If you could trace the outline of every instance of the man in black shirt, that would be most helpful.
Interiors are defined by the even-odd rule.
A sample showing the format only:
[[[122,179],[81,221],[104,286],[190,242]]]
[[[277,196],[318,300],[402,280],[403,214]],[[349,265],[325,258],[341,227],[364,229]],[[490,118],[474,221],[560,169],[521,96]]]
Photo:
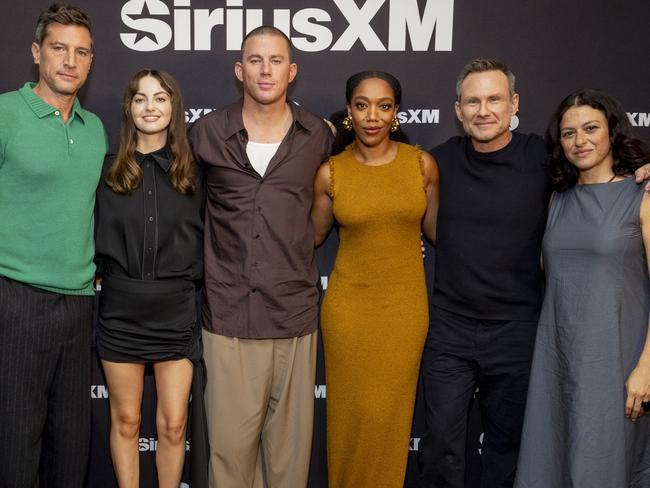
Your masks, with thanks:
[[[430,151],[437,161],[441,180],[435,261],[434,297],[430,308],[430,328],[422,360],[426,412],[427,432],[420,446],[421,487],[457,488],[465,485],[465,459],[468,415],[472,398],[478,386],[483,429],[481,488],[503,488],[513,486],[519,449],[532,355],[543,290],[543,278],[540,262],[542,240],[551,190],[544,141],[538,136],[510,132],[510,123],[518,108],[519,98],[515,91],[515,77],[502,61],[477,58],[466,65],[457,79],[455,110],[467,136],[454,137]],[[650,163],[635,172],[636,181],[640,183],[650,175]]]
[[[542,294],[540,254],[550,188],[546,167],[544,142],[539,136],[511,133],[510,123],[518,108],[519,97],[514,90],[514,76],[501,61],[477,59],[465,66],[458,79],[456,113],[467,135],[453,138],[431,151],[439,165],[441,178],[440,209],[438,217],[434,296],[431,311],[430,328],[422,362],[426,404],[427,433],[421,446],[421,458],[423,487],[464,487],[467,422],[472,397],[478,386],[484,433],[482,452],[482,488],[511,487],[514,481],[533,348]]]

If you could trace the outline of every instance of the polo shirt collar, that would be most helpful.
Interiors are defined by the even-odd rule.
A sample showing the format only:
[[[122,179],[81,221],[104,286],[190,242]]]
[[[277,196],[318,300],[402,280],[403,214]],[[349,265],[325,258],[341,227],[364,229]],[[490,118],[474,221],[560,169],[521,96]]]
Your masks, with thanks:
[[[58,110],[47,103],[34,93],[33,89],[36,83],[31,82],[27,82],[23,87],[18,90],[21,95],[27,104],[36,115],[38,118],[43,118],[56,112]],[[83,110],[77,97],[75,97],[71,111],[71,119],[76,115],[83,123],[84,121]]]
[[[162,148],[153,152],[147,154],[143,154],[136,150],[135,153],[135,158],[138,164],[142,164],[143,161],[148,157],[154,160],[163,170],[166,174],[168,172],[171,166],[171,154],[168,146],[167,145]]]
[[[237,133],[245,130],[242,114],[243,102],[243,98],[231,105],[227,112],[226,128],[225,135],[228,138]],[[288,104],[292,113],[293,124],[296,124],[311,133],[311,131],[303,116],[303,110],[293,101],[287,98],[286,101]]]

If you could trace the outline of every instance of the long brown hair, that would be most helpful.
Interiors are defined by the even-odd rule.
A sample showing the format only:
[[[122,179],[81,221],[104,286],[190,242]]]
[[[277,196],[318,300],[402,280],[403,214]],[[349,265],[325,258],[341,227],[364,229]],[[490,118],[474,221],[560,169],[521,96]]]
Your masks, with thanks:
[[[137,131],[131,113],[131,105],[133,97],[138,91],[140,79],[150,76],[158,80],[162,88],[170,95],[172,108],[171,118],[167,133],[167,144],[170,149],[172,157],[171,165],[168,173],[169,180],[176,191],[182,194],[193,193],[196,189],[196,181],[195,166],[185,128],[185,119],[180,88],[174,78],[166,72],[153,69],[147,69],[137,72],[130,81],[124,94],[122,104],[120,139],[117,155],[114,162],[107,172],[106,182],[116,193],[129,193],[139,186],[142,176],[142,171],[135,159],[135,154],[137,142]]]

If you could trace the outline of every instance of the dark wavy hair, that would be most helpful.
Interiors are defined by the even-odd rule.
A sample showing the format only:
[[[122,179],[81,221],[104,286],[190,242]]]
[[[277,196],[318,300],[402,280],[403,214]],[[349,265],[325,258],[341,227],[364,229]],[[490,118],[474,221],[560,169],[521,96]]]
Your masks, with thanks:
[[[402,97],[402,90],[401,85],[398,79],[389,73],[383,71],[367,70],[355,74],[348,78],[345,91],[346,103],[350,104],[355,91],[362,82],[368,79],[380,79],[386,82],[392,89],[396,105],[400,106]],[[329,118],[336,129],[335,140],[333,144],[332,154],[335,155],[341,152],[350,144],[354,141],[354,131],[350,131],[343,128],[342,122],[347,115],[347,110],[336,112]],[[401,129],[390,133],[390,138],[396,141],[408,143],[408,138]]]
[[[139,186],[142,176],[142,170],[135,158],[135,154],[137,142],[137,132],[131,111],[131,102],[138,91],[140,79],[150,76],[158,80],[162,88],[170,95],[172,108],[171,118],[167,133],[167,141],[172,157],[171,165],[167,175],[175,190],[182,194],[190,194],[196,190],[196,169],[186,132],[184,111],[180,88],[175,79],[169,74],[163,71],[152,69],[144,69],[135,74],[130,81],[124,94],[122,104],[120,138],[117,155],[113,164],[107,172],[106,182],[116,193],[129,193]]]
[[[569,189],[577,183],[580,171],[572,164],[567,159],[562,148],[560,133],[560,124],[563,116],[570,108],[580,106],[589,106],[603,113],[607,121],[614,163],[612,168],[615,175],[632,175],[637,168],[650,161],[650,151],[647,145],[635,136],[630,122],[625,111],[617,100],[600,90],[594,89],[581,89],[569,95],[560,103],[549,124],[546,134],[546,140],[549,168],[552,184],[555,191],[561,192]]]
[[[83,9],[70,5],[66,5],[54,3],[47,8],[41,11],[37,23],[35,34],[35,39],[38,45],[42,45],[44,40],[47,35],[48,26],[55,23],[65,25],[73,25],[85,27],[91,35],[91,43],[92,41],[92,27],[91,22],[87,14]]]

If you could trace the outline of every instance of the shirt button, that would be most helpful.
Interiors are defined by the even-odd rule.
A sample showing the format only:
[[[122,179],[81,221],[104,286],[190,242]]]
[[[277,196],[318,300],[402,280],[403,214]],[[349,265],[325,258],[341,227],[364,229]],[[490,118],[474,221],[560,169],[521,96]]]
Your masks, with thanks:
[[[147,273],[146,276],[148,278],[152,277],[151,276],[151,273]]]
[[[53,113],[57,116],[61,115],[60,114],[60,113],[58,110]]]
[[[148,251],[152,251],[154,249],[152,247],[148,247]]]
[[[148,195],[152,195],[152,190],[148,190],[147,194],[148,192]]]
[[[74,142],[73,139],[70,139],[69,142],[71,144],[75,143]]]
[[[150,165],[148,162],[146,165],[146,168],[149,168],[150,166]]]
[[[148,220],[151,222],[153,222],[154,219],[151,215]]]
[[[254,237],[255,239],[259,239],[260,238],[260,234],[256,234]]]
[[[254,288],[251,290],[251,294],[252,292],[253,294],[257,292],[256,288]]]

